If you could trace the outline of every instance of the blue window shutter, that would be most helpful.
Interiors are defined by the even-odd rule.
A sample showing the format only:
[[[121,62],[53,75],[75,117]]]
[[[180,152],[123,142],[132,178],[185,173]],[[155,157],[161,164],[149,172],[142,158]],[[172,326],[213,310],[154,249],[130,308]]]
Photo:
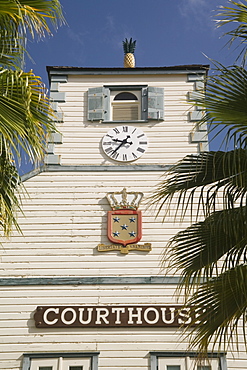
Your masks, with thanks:
[[[152,87],[148,87],[148,119],[150,119],[159,120],[164,119],[164,89],[162,88]]]
[[[92,121],[97,120],[105,120],[107,119],[109,115],[110,99],[109,89],[104,87],[99,87],[95,88],[89,88],[88,91],[88,120]]]

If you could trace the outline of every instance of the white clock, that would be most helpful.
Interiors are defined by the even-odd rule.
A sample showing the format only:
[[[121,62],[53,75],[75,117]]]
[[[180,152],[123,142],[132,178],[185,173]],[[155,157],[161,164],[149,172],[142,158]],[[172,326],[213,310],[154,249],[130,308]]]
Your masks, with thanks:
[[[146,150],[148,145],[148,141],[146,136],[141,129],[131,126],[120,126],[110,129],[107,134],[103,137],[102,142],[102,147],[105,154],[112,159],[122,162],[128,162],[136,160],[144,154]]]

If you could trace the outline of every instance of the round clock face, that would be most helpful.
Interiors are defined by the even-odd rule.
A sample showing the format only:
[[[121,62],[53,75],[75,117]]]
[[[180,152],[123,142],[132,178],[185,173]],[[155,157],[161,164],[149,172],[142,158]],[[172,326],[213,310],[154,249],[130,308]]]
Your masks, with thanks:
[[[126,162],[132,161],[137,159],[143,155],[147,148],[148,144],[147,138],[141,129],[131,126],[119,126],[109,130],[107,134],[103,138],[102,142],[102,146],[103,150],[108,157],[117,161]]]

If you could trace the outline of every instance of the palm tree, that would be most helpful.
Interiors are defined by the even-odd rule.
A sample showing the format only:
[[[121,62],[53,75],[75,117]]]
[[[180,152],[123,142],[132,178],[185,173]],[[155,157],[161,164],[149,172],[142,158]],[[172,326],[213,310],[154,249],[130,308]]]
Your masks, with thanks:
[[[247,208],[246,204],[247,196],[247,72],[244,67],[246,51],[245,43],[247,39],[247,4],[229,1],[229,7],[221,7],[219,14],[223,18],[217,23],[221,25],[237,21],[237,28],[227,33],[231,36],[230,43],[238,39],[243,46],[242,55],[244,59],[241,65],[234,65],[227,68],[215,62],[215,74],[207,79],[206,90],[200,94],[194,103],[205,110],[205,115],[199,124],[207,124],[226,130],[225,140],[227,144],[232,140],[235,148],[230,151],[214,151],[204,152],[197,155],[188,155],[171,168],[166,179],[158,186],[152,198],[152,203],[159,204],[159,212],[165,205],[170,209],[172,201],[176,203],[177,214],[184,216],[189,211],[193,218],[192,205],[197,209],[195,218],[192,225],[176,234],[169,242],[168,249],[171,260],[170,267],[177,269],[181,275],[181,288],[185,287],[185,306],[195,308],[197,312],[196,325],[194,320],[188,329],[191,340],[191,346],[197,346],[199,352],[205,353],[210,346],[221,346],[225,348],[236,338],[240,324],[245,335],[247,308]]]
[[[20,157],[20,149],[24,150],[32,162],[41,161],[45,153],[45,139],[55,128],[52,121],[53,112],[50,106],[45,87],[39,77],[35,76],[32,71],[26,72],[22,71],[26,50],[25,45],[28,38],[43,37],[47,34],[52,34],[48,21],[56,28],[59,22],[64,21],[59,0],[1,0],[0,5],[0,155],[0,215],[1,229],[4,235],[8,235],[13,225],[18,226],[15,216],[15,211],[21,208],[18,196],[16,191],[21,189],[21,180],[18,174],[16,162]]]

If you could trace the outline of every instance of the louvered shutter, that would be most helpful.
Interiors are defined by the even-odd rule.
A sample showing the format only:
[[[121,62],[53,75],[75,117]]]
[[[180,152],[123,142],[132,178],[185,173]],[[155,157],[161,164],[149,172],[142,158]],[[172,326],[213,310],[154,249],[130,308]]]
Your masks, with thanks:
[[[135,121],[139,120],[139,113],[138,115],[139,109],[139,104],[132,104],[127,101],[126,102],[118,104],[116,103],[113,104],[113,120],[116,121]]]
[[[160,120],[164,118],[164,89],[162,88],[152,87],[148,87],[148,119]]]
[[[141,119],[145,121],[148,119],[148,88],[146,87],[141,89],[141,98],[142,102],[141,107]]]
[[[110,110],[109,112],[110,106],[110,93],[108,88],[102,87],[98,87],[96,88],[92,88],[88,89],[88,120],[92,121],[97,120],[107,120],[109,116]]]

